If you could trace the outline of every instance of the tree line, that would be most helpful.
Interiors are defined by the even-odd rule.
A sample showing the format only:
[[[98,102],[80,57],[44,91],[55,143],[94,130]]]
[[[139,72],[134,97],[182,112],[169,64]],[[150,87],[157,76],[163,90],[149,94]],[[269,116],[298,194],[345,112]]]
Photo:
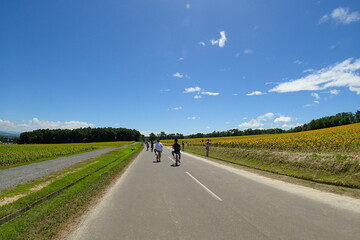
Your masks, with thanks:
[[[250,129],[240,130],[236,128],[225,131],[215,131],[206,134],[202,133],[198,133],[189,135],[184,137],[183,135],[178,133],[174,134],[167,134],[164,132],[159,133],[161,134],[156,135],[153,133],[150,134],[150,140],[159,139],[172,139],[176,138],[180,139],[187,138],[205,138],[218,137],[241,136],[250,135],[273,134],[288,133],[306,131],[338,126],[360,122],[360,112],[359,110],[355,113],[347,112],[339,113],[335,115],[321,118],[313,120],[306,124],[292,128],[288,130],[284,130],[279,128],[267,129]]]
[[[127,141],[140,141],[143,137],[140,132],[134,129],[118,128],[92,128],[82,128],[70,130],[68,129],[57,129],[53,130],[47,129],[42,129],[36,130],[29,132],[25,132],[21,133],[17,143],[21,144],[38,144],[61,143],[75,143],[98,142]]]

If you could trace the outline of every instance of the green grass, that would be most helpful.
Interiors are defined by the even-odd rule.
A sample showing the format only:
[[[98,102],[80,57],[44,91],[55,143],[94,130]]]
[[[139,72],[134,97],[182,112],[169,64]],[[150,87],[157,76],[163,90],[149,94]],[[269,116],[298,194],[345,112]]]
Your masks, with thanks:
[[[50,239],[57,235],[73,218],[80,216],[94,198],[101,193],[112,180],[119,176],[124,167],[136,156],[143,147],[142,143],[115,151],[98,158],[93,162],[87,163],[87,165],[68,170],[68,174],[62,178],[58,177],[66,173],[58,174],[56,179],[52,183],[40,190],[20,199],[13,203],[0,207],[0,216],[2,217],[26,206],[38,199],[74,181],[108,163],[115,159],[119,158],[116,162],[112,163],[105,168],[86,178],[77,184],[69,188],[53,198],[37,206],[20,216],[0,227],[0,239]],[[10,196],[29,189],[30,184],[21,190],[22,187],[1,194],[4,196]]]
[[[127,142],[111,142],[89,143],[56,144],[36,144],[14,145],[0,145],[0,169],[3,169],[20,166],[42,161],[44,161],[60,157],[68,156],[72,155],[91,151],[106,148],[115,148],[123,146],[133,142]]]
[[[352,158],[348,155],[330,155],[293,153],[280,153],[264,150],[256,150],[222,147],[212,147],[210,150],[209,157],[234,163],[262,170],[312,181],[321,182],[342,186],[360,188],[360,162],[356,158]],[[187,146],[186,151],[205,156],[206,154],[204,146]]]

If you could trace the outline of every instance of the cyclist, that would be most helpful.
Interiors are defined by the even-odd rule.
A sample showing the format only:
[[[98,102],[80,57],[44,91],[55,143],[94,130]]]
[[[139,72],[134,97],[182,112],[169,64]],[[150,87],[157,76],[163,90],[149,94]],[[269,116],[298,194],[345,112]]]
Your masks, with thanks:
[[[181,148],[179,143],[178,145],[178,139],[175,139],[174,142],[173,147],[174,151],[173,152],[175,156],[176,162],[175,161],[175,166],[179,166],[178,162],[179,164],[180,162],[180,150]]]
[[[154,143],[152,139],[150,143],[151,148],[151,152],[153,152],[154,147]]]
[[[158,139],[155,145],[155,150],[156,158],[157,162],[160,162],[161,160],[161,155],[163,148],[163,146],[159,139]]]

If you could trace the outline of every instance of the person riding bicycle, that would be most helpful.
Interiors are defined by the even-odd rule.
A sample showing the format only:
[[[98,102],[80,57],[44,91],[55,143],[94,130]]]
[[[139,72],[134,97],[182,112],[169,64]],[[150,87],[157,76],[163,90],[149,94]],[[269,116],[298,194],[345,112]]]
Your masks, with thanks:
[[[173,152],[175,156],[176,161],[175,165],[178,166],[180,165],[177,163],[180,163],[180,151],[181,147],[179,143],[178,145],[178,139],[176,139],[174,140],[173,149],[174,149]]]

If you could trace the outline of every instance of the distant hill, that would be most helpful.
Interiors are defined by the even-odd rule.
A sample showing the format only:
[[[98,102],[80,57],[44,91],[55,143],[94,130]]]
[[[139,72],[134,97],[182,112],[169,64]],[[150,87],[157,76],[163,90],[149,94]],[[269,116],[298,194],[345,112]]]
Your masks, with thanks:
[[[5,137],[19,137],[20,135],[20,133],[16,132],[10,132],[0,131],[0,136]]]

